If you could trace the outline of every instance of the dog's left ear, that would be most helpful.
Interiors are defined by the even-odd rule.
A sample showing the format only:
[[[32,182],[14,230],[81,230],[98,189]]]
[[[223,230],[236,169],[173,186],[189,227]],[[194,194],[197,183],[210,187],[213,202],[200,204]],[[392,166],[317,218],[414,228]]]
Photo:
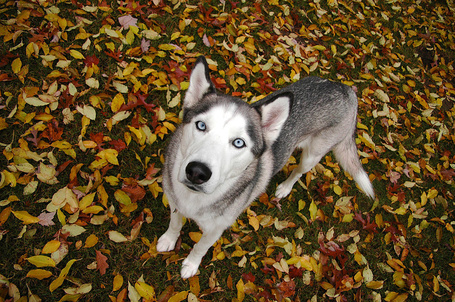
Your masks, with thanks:
[[[261,119],[261,123],[265,139],[267,144],[270,145],[275,141],[279,134],[283,126],[289,115],[293,97],[292,93],[284,93],[276,96],[272,99],[267,102],[260,107]]]
[[[215,89],[214,85],[210,79],[209,70],[207,62],[204,56],[200,56],[197,60],[191,74],[190,78],[189,87],[185,95],[184,102],[184,106],[189,108],[195,105],[205,95],[209,93],[215,93]]]

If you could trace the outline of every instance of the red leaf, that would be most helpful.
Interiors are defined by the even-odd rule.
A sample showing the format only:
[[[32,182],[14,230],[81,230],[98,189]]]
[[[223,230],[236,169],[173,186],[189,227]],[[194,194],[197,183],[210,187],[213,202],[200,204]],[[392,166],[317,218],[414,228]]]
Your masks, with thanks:
[[[251,273],[246,273],[242,274],[242,278],[246,281],[251,281],[253,284],[255,281],[255,276],[250,272]]]
[[[154,163],[150,165],[149,166],[146,172],[146,176],[145,178],[149,180],[153,178],[161,169],[157,168],[155,168],[155,163]]]
[[[303,270],[300,268],[296,268],[295,266],[291,266],[289,269],[289,276],[292,278],[301,278],[303,275]]]
[[[130,198],[132,202],[137,202],[138,200],[142,200],[145,196],[146,192],[144,188],[136,184],[137,185],[127,185],[122,188],[122,191],[126,192],[127,194]]]
[[[155,104],[150,104],[145,102],[148,96],[148,94],[142,94],[138,92],[133,95],[136,97],[136,101],[131,101],[131,100],[126,104],[122,105],[119,111],[126,111],[130,110],[139,106],[144,106],[147,111],[148,112],[149,112],[153,111],[156,106]]]
[[[53,122],[48,123],[48,127],[43,132],[41,136],[49,139],[50,142],[53,142],[61,139],[63,132],[63,128],[59,128],[58,125],[58,121],[54,120],[51,121]]]
[[[103,147],[104,141],[104,134],[101,132],[95,134],[94,133],[90,133],[90,139],[95,142],[96,142],[97,146],[96,149],[99,150],[103,150],[102,145]]]
[[[86,56],[85,60],[84,61],[84,62],[87,67],[91,67],[93,65],[98,65],[99,63],[99,59],[95,56]]]
[[[38,145],[39,140],[40,142],[40,138],[38,136],[38,131],[36,129],[32,129],[30,132],[31,135],[32,133],[33,138],[27,137],[26,138],[27,141],[32,142],[35,147],[39,146]]]
[[[367,218],[367,220],[363,219],[362,214],[360,213],[355,213],[354,219],[362,223],[362,225],[363,229],[367,230],[371,233],[378,233],[377,229],[377,224],[374,222],[370,223],[370,218],[371,220],[369,213],[366,214]]]
[[[449,181],[453,179],[453,176],[455,176],[455,171],[452,169],[448,169],[450,170],[444,170],[440,171],[441,175],[443,176],[444,180]]]
[[[121,58],[123,55],[123,53],[119,50],[115,51],[117,52],[108,51],[104,51],[105,54],[113,58],[114,59],[119,62],[121,62],[124,60]]]
[[[127,147],[126,143],[123,140],[119,139],[118,140],[114,140],[109,142],[109,143],[112,147],[114,149],[119,152],[123,150]]]
[[[101,275],[103,275],[105,274],[107,269],[109,266],[107,262],[107,257],[97,250],[96,252],[97,270],[99,270]]]
[[[69,160],[65,162],[57,167],[56,171],[59,173],[60,173],[67,168],[67,166],[73,162],[73,160]]]
[[[294,281],[292,280],[288,281],[290,282],[282,282],[279,284],[278,285],[278,289],[280,293],[281,298],[285,298],[292,297],[295,293],[295,288],[296,286]]]

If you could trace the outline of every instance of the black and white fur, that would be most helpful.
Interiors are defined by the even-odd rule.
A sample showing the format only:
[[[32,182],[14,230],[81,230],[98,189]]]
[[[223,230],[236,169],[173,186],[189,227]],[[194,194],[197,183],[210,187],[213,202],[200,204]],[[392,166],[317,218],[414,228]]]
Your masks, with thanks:
[[[173,250],[183,225],[183,217],[190,218],[198,224],[203,234],[183,263],[181,274],[182,278],[188,278],[196,274],[202,258],[208,250],[235,221],[238,216],[265,190],[272,176],[279,172],[296,148],[303,150],[299,166],[294,169],[288,179],[278,186],[275,195],[279,198],[287,196],[301,175],[311,170],[328,151],[332,150],[343,168],[351,174],[360,187],[369,197],[374,198],[373,187],[359,160],[354,139],[357,115],[357,98],[352,89],[345,85],[314,77],[308,77],[274,93],[251,105],[237,98],[217,93],[210,79],[208,66],[204,57],[199,57],[191,74],[189,87],[184,99],[183,120],[173,135],[166,150],[163,174],[163,187],[169,201],[171,217],[168,230],[158,239],[157,250],[163,252]]]

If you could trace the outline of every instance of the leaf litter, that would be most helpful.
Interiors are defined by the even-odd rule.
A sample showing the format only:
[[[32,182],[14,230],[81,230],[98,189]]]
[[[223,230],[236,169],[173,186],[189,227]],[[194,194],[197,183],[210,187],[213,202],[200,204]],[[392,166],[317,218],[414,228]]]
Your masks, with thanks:
[[[4,301],[57,299],[67,301],[98,299],[116,301],[192,301],[223,300],[294,301],[328,299],[339,301],[455,300],[454,169],[454,72],[455,48],[453,28],[455,5],[450,1],[385,1],[310,1],[305,4],[272,0],[255,2],[211,1],[198,4],[181,1],[151,1],[147,6],[138,1],[42,1],[2,1],[0,29],[0,144],[1,148],[0,187],[0,298]],[[352,85],[359,98],[358,144],[361,158],[379,195],[372,205],[363,197],[329,154],[300,181],[288,199],[279,201],[266,193],[248,209],[214,246],[202,263],[200,275],[179,282],[178,264],[189,251],[190,242],[200,239],[199,229],[189,222],[190,237],[181,238],[174,253],[157,254],[156,239],[165,229],[168,218],[167,201],[162,192],[160,171],[164,146],[179,121],[182,101],[194,59],[201,54],[207,56],[214,83],[220,91],[251,101],[311,74]],[[272,182],[271,188],[296,166],[293,158]]]

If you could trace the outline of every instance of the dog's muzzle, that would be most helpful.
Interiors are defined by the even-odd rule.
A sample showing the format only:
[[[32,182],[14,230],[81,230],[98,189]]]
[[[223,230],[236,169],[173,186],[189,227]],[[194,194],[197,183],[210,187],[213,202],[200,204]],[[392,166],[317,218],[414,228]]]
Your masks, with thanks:
[[[211,170],[204,164],[200,162],[194,161],[195,162],[190,162],[186,167],[185,171],[186,175],[186,178],[188,182],[187,187],[191,189],[196,191],[200,191],[199,186],[203,184],[209,180],[212,174]]]

